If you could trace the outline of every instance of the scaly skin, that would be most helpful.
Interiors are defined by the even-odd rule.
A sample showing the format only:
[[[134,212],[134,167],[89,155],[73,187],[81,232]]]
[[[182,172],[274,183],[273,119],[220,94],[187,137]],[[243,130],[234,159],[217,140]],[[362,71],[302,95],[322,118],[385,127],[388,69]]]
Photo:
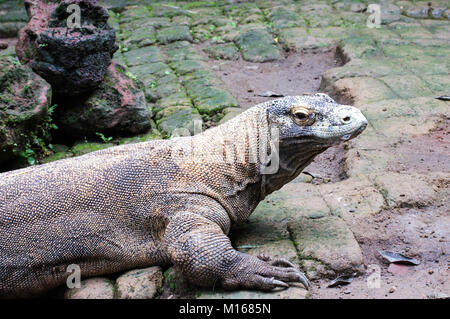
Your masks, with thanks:
[[[70,274],[66,270],[69,264],[79,264],[83,278],[117,272],[140,267],[173,264],[190,280],[197,285],[206,287],[219,286],[229,289],[245,288],[267,290],[277,287],[287,287],[289,282],[301,282],[308,286],[307,278],[289,262],[283,259],[273,260],[267,257],[255,257],[235,251],[227,237],[231,224],[245,221],[264,197],[296,177],[313,158],[331,145],[358,135],[367,125],[366,119],[356,108],[337,104],[323,93],[312,96],[287,97],[259,104],[226,123],[192,137],[182,137],[114,147],[77,157],[0,174],[0,296],[13,297],[36,295],[64,283]],[[261,154],[275,154],[272,158]]]

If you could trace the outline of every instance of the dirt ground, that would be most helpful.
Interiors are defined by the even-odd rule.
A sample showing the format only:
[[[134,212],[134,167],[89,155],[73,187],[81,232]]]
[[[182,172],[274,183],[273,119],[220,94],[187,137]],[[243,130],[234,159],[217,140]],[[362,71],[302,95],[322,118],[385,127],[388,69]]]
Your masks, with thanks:
[[[312,298],[441,298],[449,295],[448,270],[448,258],[446,254],[447,246],[445,239],[448,235],[448,224],[450,220],[449,215],[433,206],[425,209],[413,209],[409,208],[383,211],[377,215],[352,226],[352,230],[371,229],[366,238],[355,236],[361,247],[365,264],[367,269],[365,274],[354,279],[350,285],[338,287],[327,288],[329,280],[321,280],[313,284],[310,292]],[[401,265],[396,267],[390,267],[382,258],[378,252],[380,250],[400,251],[411,257],[417,257],[415,251],[420,251],[420,265],[416,266]],[[371,279],[379,278],[379,286],[368,286]]]
[[[335,50],[330,50],[329,52],[317,54],[306,54],[286,53],[285,59],[273,62],[257,63],[245,61],[241,56],[236,61],[222,60],[216,60],[209,58],[205,53],[204,56],[209,59],[209,64],[212,65],[217,76],[225,82],[225,87],[237,100],[242,108],[247,108],[266,101],[272,97],[258,96],[268,91],[270,91],[286,96],[291,95],[298,95],[317,92],[320,82],[322,73],[327,70],[338,65],[334,58],[335,54]],[[200,52],[206,47],[206,43],[195,45]]]
[[[399,155],[396,161],[389,166],[389,170],[400,172],[403,171],[409,171],[418,173],[441,172],[449,171],[450,141],[450,132],[448,128],[450,127],[450,119],[442,118],[438,126],[428,134],[416,136],[410,139],[403,140],[395,146],[395,148]]]
[[[361,248],[367,269],[365,274],[355,278],[350,285],[328,288],[329,280],[323,279],[313,282],[309,293],[312,299],[333,298],[440,298],[450,296],[450,283],[447,278],[450,262],[447,256],[450,219],[450,209],[449,193],[435,201],[435,205],[424,208],[413,207],[385,210],[378,214],[357,222],[351,227]],[[216,73],[225,83],[227,90],[232,93],[244,108],[267,100],[269,98],[257,96],[262,92],[271,91],[285,95],[292,95],[318,92],[322,74],[327,70],[340,64],[335,59],[335,50],[324,53],[313,54],[289,53],[283,61],[260,63],[245,62],[241,57],[238,61],[219,61],[211,59],[209,61],[215,68]],[[398,156],[387,170],[394,172],[407,172],[426,173],[450,171],[450,150],[449,119],[442,119],[442,123],[429,134],[402,141],[393,146]],[[346,178],[343,168],[343,160],[346,144],[331,148],[317,157],[312,164],[304,170],[315,176],[313,183],[333,183]],[[412,257],[421,251],[420,266],[389,266],[378,253],[379,249],[400,252]],[[357,235],[365,232],[364,236]],[[376,282],[373,286],[369,282]]]

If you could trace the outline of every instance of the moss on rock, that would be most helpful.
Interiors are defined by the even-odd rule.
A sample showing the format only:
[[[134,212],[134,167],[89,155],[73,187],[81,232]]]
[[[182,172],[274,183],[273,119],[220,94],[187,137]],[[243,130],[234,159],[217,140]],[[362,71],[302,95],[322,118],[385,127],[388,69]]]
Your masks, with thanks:
[[[114,146],[114,144],[108,143],[100,143],[86,142],[82,142],[77,144],[76,144],[71,148],[69,152],[73,154],[73,156],[79,156],[87,154],[96,151],[108,148]]]
[[[21,66],[14,57],[0,57],[0,164],[16,158],[21,157],[26,159],[30,164],[34,164],[36,157],[44,153],[48,152],[46,145],[50,137],[49,132],[51,129],[49,114],[49,109],[51,102],[51,87],[46,81],[36,74],[27,66]]]
[[[158,30],[157,34],[157,38],[159,42],[165,44],[170,43],[176,41],[192,41],[192,37],[190,33],[189,27],[185,25],[173,25],[175,26],[166,27],[159,30]]]
[[[114,63],[109,68],[104,80],[98,89],[97,89],[83,102],[77,102],[76,104],[62,110],[58,113],[59,121],[62,129],[74,137],[86,137],[94,136],[98,132],[118,136],[144,133],[148,131],[151,126],[150,121],[152,113],[146,102],[142,83],[124,68]]]
[[[274,40],[271,34],[264,28],[258,25],[249,25],[244,27],[240,30],[240,34],[236,37],[235,41],[239,48],[241,52],[244,59],[248,61],[255,62],[263,62],[277,60],[283,58],[278,48],[275,44]]]
[[[237,48],[233,43],[229,43],[227,44],[210,46],[204,49],[204,53],[205,51],[211,58],[218,59],[233,60],[237,60],[239,57],[239,53]]]
[[[202,119],[197,110],[190,108],[186,108],[188,109],[183,109],[159,120],[157,122],[159,130],[166,136],[179,135],[187,135],[194,134],[195,131],[197,131],[198,127],[201,129],[202,123]]]

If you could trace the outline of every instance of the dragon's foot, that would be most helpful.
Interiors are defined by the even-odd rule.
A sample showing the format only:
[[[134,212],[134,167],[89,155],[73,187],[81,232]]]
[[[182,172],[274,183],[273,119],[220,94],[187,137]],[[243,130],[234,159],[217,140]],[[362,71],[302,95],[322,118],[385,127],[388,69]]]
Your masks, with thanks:
[[[225,275],[222,282],[222,286],[227,289],[235,289],[240,288],[264,290],[271,290],[278,287],[287,288],[290,286],[286,282],[300,282],[307,288],[309,288],[309,282],[305,275],[295,267],[292,263],[285,259],[275,259],[265,256],[260,256],[256,257],[240,253],[238,262],[233,266],[229,273]]]

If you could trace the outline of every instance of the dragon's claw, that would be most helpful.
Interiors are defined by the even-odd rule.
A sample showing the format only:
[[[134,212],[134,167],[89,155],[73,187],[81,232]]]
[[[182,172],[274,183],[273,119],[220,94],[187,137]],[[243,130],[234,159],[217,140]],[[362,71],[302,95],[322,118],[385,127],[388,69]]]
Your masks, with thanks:
[[[251,289],[270,290],[277,288],[288,288],[290,283],[298,282],[303,284],[308,290],[309,286],[309,282],[305,275],[295,267],[292,263],[285,259],[275,259],[265,256],[260,256],[256,257],[248,255],[242,254],[239,266],[236,271],[226,276],[223,282],[223,286],[226,288],[233,289],[240,287]]]

